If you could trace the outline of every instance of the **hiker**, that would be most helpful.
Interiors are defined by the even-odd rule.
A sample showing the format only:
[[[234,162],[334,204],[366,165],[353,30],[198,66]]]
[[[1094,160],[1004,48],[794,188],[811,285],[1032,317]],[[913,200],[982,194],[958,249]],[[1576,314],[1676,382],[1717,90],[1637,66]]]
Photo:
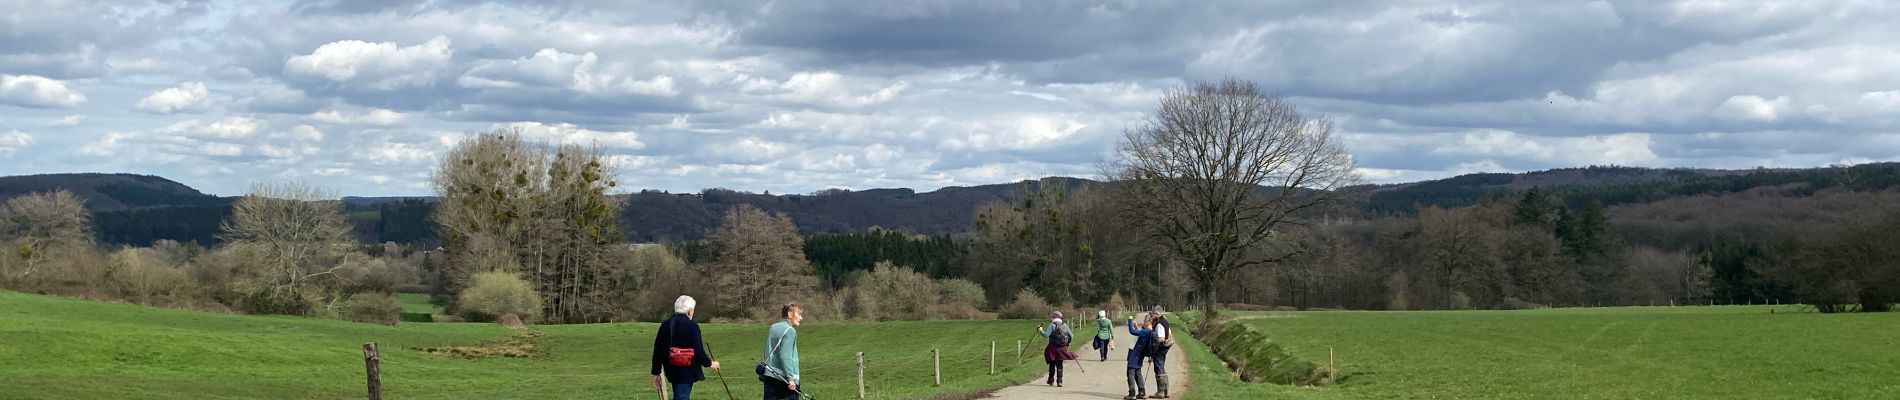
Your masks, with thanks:
[[[1045,349],[1044,356],[1049,368],[1049,374],[1046,380],[1046,384],[1061,387],[1063,382],[1064,362],[1078,359],[1069,349],[1073,336],[1073,331],[1062,319],[1061,311],[1053,311],[1051,315],[1050,324],[1045,327],[1040,325],[1037,330],[1040,335],[1048,338],[1048,343]]]
[[[671,385],[674,400],[689,400],[694,383],[705,380],[702,367],[720,369],[720,364],[706,351],[699,326],[693,319],[697,301],[689,296],[681,296],[675,300],[674,313],[661,324],[655,337],[651,363],[654,387],[664,393],[662,378]]]
[[[1101,362],[1105,362],[1107,357],[1108,352],[1111,348],[1113,339],[1112,325],[1112,321],[1106,317],[1106,310],[1098,310],[1098,317],[1096,321],[1098,328],[1094,339],[1091,345],[1100,353]]]
[[[1154,332],[1149,328],[1150,324],[1148,316],[1144,315],[1142,320],[1137,322],[1133,316],[1128,317],[1126,324],[1131,335],[1135,336],[1135,342],[1129,349],[1127,360],[1127,376],[1129,388],[1129,393],[1123,400],[1146,399],[1146,390],[1142,367],[1144,356],[1153,344],[1154,338]]]
[[[800,381],[796,326],[802,321],[802,309],[797,303],[788,303],[781,307],[781,315],[783,320],[770,326],[765,342],[765,351],[762,360],[756,369],[764,388],[764,400],[798,400],[801,396],[798,388]]]
[[[1156,304],[1150,313],[1150,328],[1154,333],[1154,340],[1148,352],[1156,380],[1156,394],[1150,398],[1163,399],[1169,398],[1169,378],[1166,366],[1168,354],[1175,343],[1171,325],[1166,318],[1162,307]]]

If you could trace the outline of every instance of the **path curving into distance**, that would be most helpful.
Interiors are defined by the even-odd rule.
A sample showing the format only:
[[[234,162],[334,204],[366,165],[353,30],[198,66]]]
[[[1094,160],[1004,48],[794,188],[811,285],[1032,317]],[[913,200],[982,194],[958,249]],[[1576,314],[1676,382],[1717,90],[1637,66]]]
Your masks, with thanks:
[[[1082,329],[1077,329],[1079,345],[1074,349],[1081,361],[1080,369],[1074,361],[1066,365],[1064,387],[1045,386],[1046,374],[1039,375],[1031,382],[998,390],[985,399],[1016,400],[1067,399],[1122,399],[1127,393],[1126,363],[1127,357],[1126,345],[1134,343],[1134,338],[1119,323],[1115,331],[1117,348],[1110,351],[1107,362],[1100,361],[1097,351],[1087,348],[1088,342],[1082,340],[1092,338],[1092,327],[1088,336],[1082,336]],[[1171,398],[1180,398],[1185,392],[1189,382],[1187,359],[1180,345],[1170,350],[1167,367],[1171,381]],[[1148,387],[1149,395],[1157,392],[1151,366],[1144,365],[1143,371]],[[1040,357],[1042,348],[1037,346],[1034,350],[1035,360],[1025,362],[1026,367],[1046,368]]]

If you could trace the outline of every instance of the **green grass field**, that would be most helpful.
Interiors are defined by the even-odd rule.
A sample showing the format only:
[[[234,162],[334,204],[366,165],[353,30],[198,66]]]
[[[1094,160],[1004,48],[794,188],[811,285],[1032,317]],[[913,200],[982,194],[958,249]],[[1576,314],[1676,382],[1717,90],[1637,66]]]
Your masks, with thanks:
[[[1797,307],[1720,306],[1716,307],[1652,307],[1508,311],[1347,312],[1228,313],[1289,348],[1297,357],[1324,362],[1329,346],[1336,352],[1341,378],[1334,386],[1297,388],[1283,385],[1241,383],[1223,371],[1199,342],[1186,348],[1194,365],[1194,398],[1386,398],[1532,399],[1539,398],[1652,399],[1689,398],[1900,399],[1900,314],[1823,314],[1799,312]]]
[[[0,291],[0,376],[0,399],[138,398],[143,399],[272,398],[360,398],[365,394],[361,343],[375,340],[383,349],[383,385],[386,398],[654,398],[647,365],[655,324],[607,324],[538,326],[540,356],[525,359],[505,358],[461,359],[409,350],[421,346],[467,345],[511,336],[511,331],[493,324],[407,323],[396,327],[297,317],[227,315],[94,302]],[[807,391],[822,399],[856,398],[854,352],[866,352],[869,391],[879,398],[918,398],[973,392],[1027,381],[1039,373],[1040,362],[1009,369],[1015,340],[1032,338],[1033,321],[941,321],[875,323],[810,323],[801,328],[800,346]],[[736,398],[759,398],[760,387],[751,367],[762,351],[764,324],[706,324],[705,329],[713,351],[727,367],[726,375]],[[943,348],[944,387],[932,387],[931,346]],[[999,341],[999,375],[987,375],[990,340]],[[697,397],[725,397],[717,381],[706,381],[696,388]]]
[[[396,293],[395,296],[403,303],[403,312],[408,313],[430,314],[441,313],[440,307],[434,305],[429,302],[431,295],[416,293]]]

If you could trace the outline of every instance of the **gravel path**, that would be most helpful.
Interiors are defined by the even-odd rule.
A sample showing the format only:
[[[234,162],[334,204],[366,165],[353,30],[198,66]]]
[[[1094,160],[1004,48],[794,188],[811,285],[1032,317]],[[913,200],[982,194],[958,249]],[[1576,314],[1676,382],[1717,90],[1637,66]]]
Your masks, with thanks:
[[[1116,328],[1116,348],[1110,351],[1106,362],[1100,361],[1099,353],[1087,347],[1087,342],[1083,342],[1075,349],[1081,363],[1080,367],[1073,361],[1066,365],[1064,374],[1065,380],[1063,387],[1044,385],[1045,376],[1039,376],[1032,382],[999,390],[987,399],[1120,399],[1127,394],[1126,362],[1127,354],[1126,345],[1134,342],[1124,326]],[[1182,349],[1177,346],[1170,351],[1168,359],[1172,398],[1180,398],[1188,386],[1188,368]],[[1143,370],[1149,394],[1157,392],[1151,366],[1144,365]],[[1035,365],[1046,367],[1040,360],[1040,347],[1036,347],[1035,354],[1038,358]],[[1083,338],[1078,331],[1078,341]]]

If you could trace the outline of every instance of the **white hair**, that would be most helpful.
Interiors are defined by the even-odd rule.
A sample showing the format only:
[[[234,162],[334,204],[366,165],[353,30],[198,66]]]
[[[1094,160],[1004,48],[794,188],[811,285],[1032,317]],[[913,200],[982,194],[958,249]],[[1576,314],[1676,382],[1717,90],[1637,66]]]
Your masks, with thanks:
[[[674,311],[677,313],[683,314],[694,309],[696,306],[696,300],[689,296],[683,295],[676,299],[674,306]]]

